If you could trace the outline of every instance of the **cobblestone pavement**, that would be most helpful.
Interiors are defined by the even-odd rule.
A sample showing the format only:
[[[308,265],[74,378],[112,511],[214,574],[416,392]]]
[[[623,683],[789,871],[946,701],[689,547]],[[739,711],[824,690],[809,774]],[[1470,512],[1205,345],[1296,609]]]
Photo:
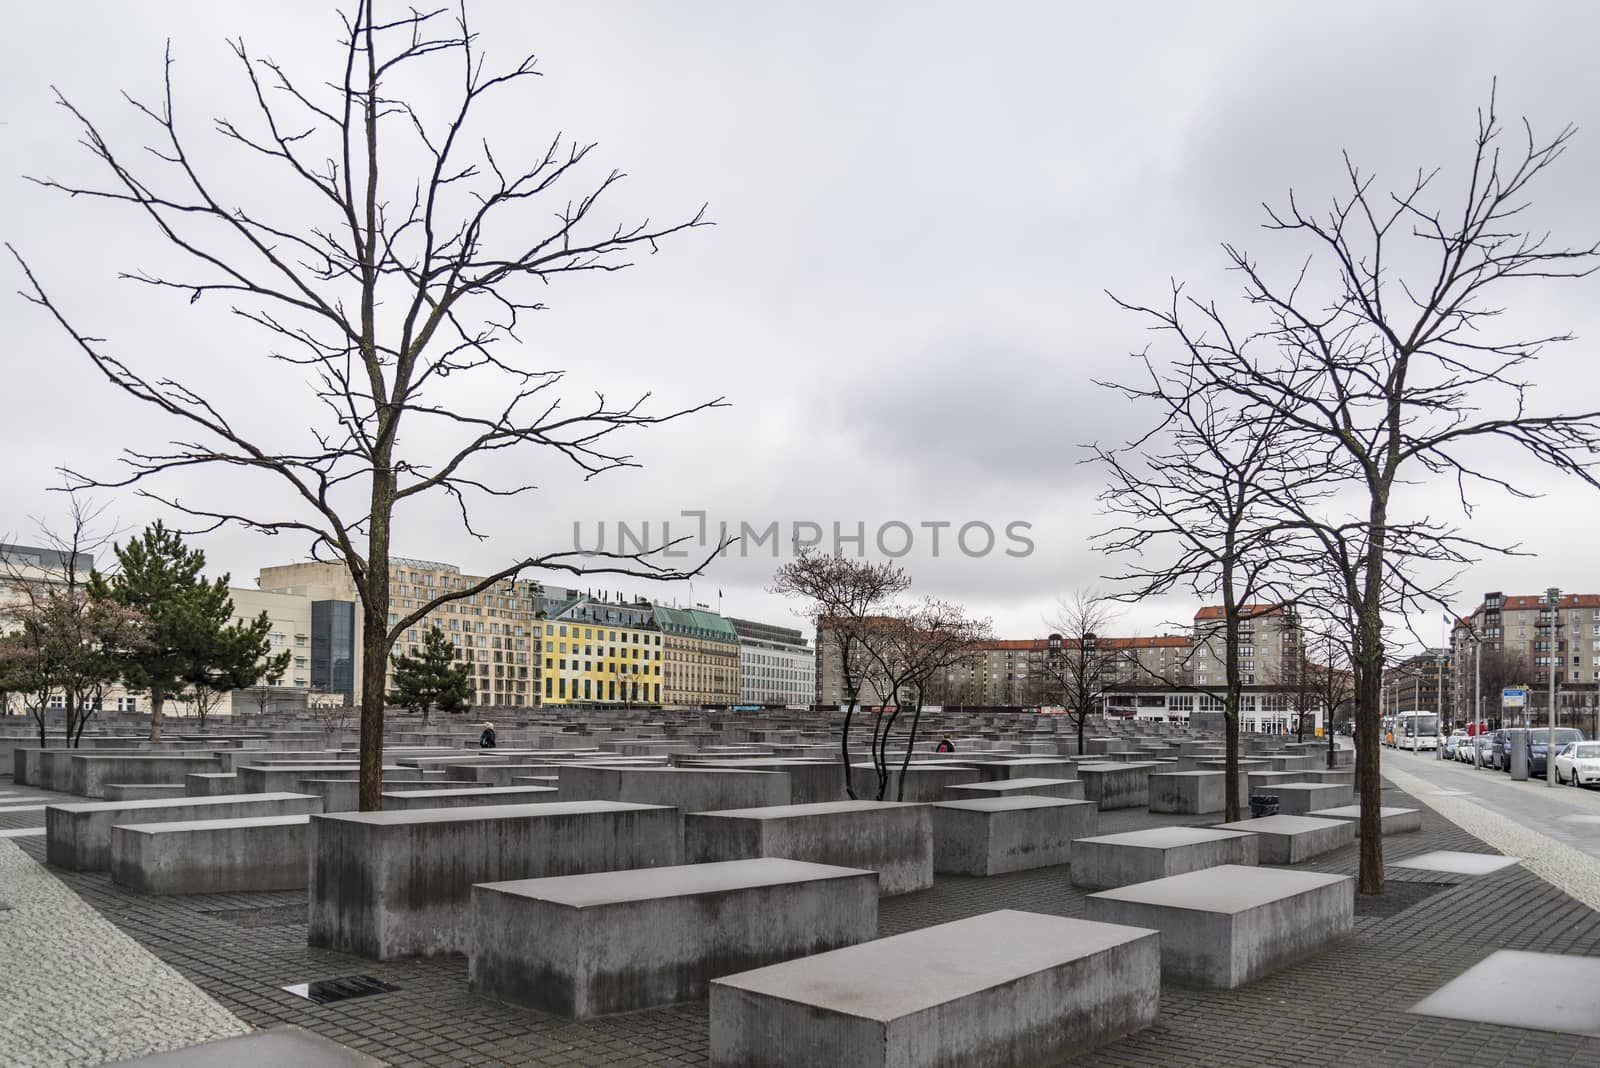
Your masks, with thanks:
[[[1409,1015],[1406,1009],[1499,948],[1600,955],[1600,914],[1521,865],[1481,878],[1390,868],[1390,889],[1381,899],[1359,899],[1356,936],[1318,956],[1235,992],[1163,987],[1161,1019],[1147,1031],[1065,1063],[1096,1065],[1519,1065],[1600,1065],[1600,1040]],[[307,947],[303,892],[148,898],[114,887],[105,875],[59,872],[61,880],[118,927],[245,1021],[255,1025],[293,1022],[397,1065],[705,1065],[708,1021],[704,1002],[579,1024],[469,994],[464,959],[380,963]],[[879,933],[887,935],[1006,907],[1062,915],[1083,915],[1085,895],[1069,885],[1065,867],[985,879],[941,876],[932,891],[883,899]],[[1386,840],[1389,861],[1436,850],[1498,851],[1426,806],[1422,831]],[[368,974],[401,987],[396,992],[318,1006],[280,990],[289,983]],[[1139,810],[1103,813],[1103,834],[1155,825],[1157,819]],[[1354,874],[1357,850],[1352,845],[1300,867]],[[1391,788],[1384,804],[1418,807],[1417,799]],[[27,837],[12,843],[39,857],[44,839]],[[1209,816],[1164,822],[1215,823]]]
[[[247,1032],[243,1022],[68,889],[12,841],[0,840],[0,1062],[10,1068],[88,1065],[168,1050]]]

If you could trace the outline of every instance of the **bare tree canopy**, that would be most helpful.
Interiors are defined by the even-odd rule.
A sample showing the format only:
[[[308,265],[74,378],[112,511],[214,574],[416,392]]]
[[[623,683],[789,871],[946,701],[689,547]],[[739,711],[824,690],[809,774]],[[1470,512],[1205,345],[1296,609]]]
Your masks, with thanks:
[[[1317,540],[1354,630],[1350,648],[1359,726],[1356,739],[1361,807],[1360,890],[1370,895],[1384,888],[1377,716],[1385,654],[1384,617],[1423,602],[1441,608],[1447,584],[1423,576],[1425,562],[1460,563],[1483,551],[1510,551],[1514,546],[1485,544],[1408,503],[1412,484],[1432,476],[1454,483],[1463,512],[1469,516],[1477,489],[1490,488],[1525,497],[1527,491],[1492,466],[1494,453],[1517,453],[1594,486],[1600,483],[1600,408],[1545,414],[1529,410],[1534,364],[1545,347],[1571,339],[1565,332],[1519,331],[1503,313],[1513,294],[1524,297],[1529,285],[1586,277],[1600,265],[1600,244],[1564,246],[1529,224],[1530,197],[1537,180],[1560,159],[1575,132],[1569,126],[1542,140],[1525,121],[1514,134],[1503,128],[1492,99],[1478,117],[1462,193],[1453,199],[1441,188],[1440,171],[1423,171],[1391,192],[1345,157],[1345,189],[1321,212],[1293,193],[1283,209],[1268,209],[1267,231],[1302,244],[1300,266],[1281,279],[1238,246],[1224,246],[1228,262],[1243,280],[1246,312],[1225,315],[1216,305],[1189,298],[1138,310],[1179,346],[1197,393],[1222,396],[1247,419],[1273,419],[1284,454],[1325,473],[1334,497],[1310,503],[1280,494],[1277,503]]]
[[[534,364],[522,338],[553,283],[567,276],[622,270],[672,237],[708,224],[703,207],[667,220],[614,221],[604,210],[623,173],[593,167],[596,146],[555,135],[529,156],[517,131],[511,149],[496,148],[484,104],[531,86],[538,72],[532,55],[496,71],[487,63],[462,9],[379,11],[367,0],[343,15],[340,69],[303,75],[231,43],[255,111],[197,132],[179,126],[170,48],[161,93],[153,102],[128,96],[133,118],[150,132],[146,146],[122,144],[122,121],[105,125],[59,94],[106,178],[99,186],[34,179],[69,196],[113,204],[145,224],[170,271],[129,270],[123,276],[177,302],[174,310],[225,300],[239,325],[218,360],[256,359],[308,381],[307,431],[296,441],[283,420],[281,441],[248,429],[251,397],[208,395],[165,372],[160,357],[125,355],[90,334],[13,248],[27,280],[26,296],[50,314],[112,386],[168,415],[182,430],[164,450],[127,450],[122,477],[79,473],[82,484],[136,488],[205,529],[229,523],[305,539],[314,557],[342,561],[362,604],[361,807],[378,808],[386,664],[397,636],[445,602],[471,597],[530,568],[675,579],[699,572],[664,559],[665,544],[632,554],[516,551],[479,582],[435,595],[390,621],[389,574],[397,508],[449,510],[475,538],[472,503],[529,494],[536,486],[495,474],[512,454],[554,454],[585,479],[638,463],[617,436],[719,406],[720,398],[656,411],[645,396],[571,402],[561,395],[564,371]],[[204,171],[192,143],[207,134],[280,185],[272,205],[246,210],[224,180]],[[234,471],[241,505],[181,498],[166,479],[205,465]],[[453,99],[417,91],[414,76],[433,64],[453,64],[460,77]]]

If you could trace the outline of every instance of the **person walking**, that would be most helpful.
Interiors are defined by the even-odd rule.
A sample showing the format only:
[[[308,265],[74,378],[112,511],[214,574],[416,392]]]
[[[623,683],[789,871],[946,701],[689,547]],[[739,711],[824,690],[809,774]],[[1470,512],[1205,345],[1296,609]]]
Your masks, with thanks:
[[[496,747],[497,737],[493,723],[485,722],[483,726],[484,729],[480,735],[479,744],[480,748],[485,749],[492,749]]]
[[[935,751],[938,753],[952,753],[956,752],[951,735],[945,734],[942,739],[937,745]]]

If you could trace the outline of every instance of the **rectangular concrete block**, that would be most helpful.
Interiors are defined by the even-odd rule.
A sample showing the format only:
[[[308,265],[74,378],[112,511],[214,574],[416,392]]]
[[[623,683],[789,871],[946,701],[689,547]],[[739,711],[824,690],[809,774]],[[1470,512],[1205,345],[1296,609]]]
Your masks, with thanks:
[[[1079,800],[1085,800],[1083,781],[1075,779],[1028,778],[1014,778],[1003,780],[952,785],[946,788],[944,800],[965,800],[983,797],[1018,796],[1027,795]]]
[[[1281,814],[1215,825],[1218,829],[1233,830],[1254,833],[1259,838],[1258,859],[1260,864],[1289,865],[1301,863],[1314,857],[1355,842],[1355,828],[1349,821]]]
[[[1148,781],[1148,802],[1151,813],[1206,814],[1225,811],[1225,773],[1217,771],[1162,772],[1150,774]]]
[[[1314,954],[1352,932],[1355,881],[1347,876],[1269,868],[1222,866],[1093,894],[1088,899],[1090,917],[1101,921],[1159,929],[1163,978],[1171,981],[1228,989],[1239,987]]]
[[[1352,791],[1348,785],[1296,782],[1280,784],[1272,791],[1279,797],[1279,813],[1287,815],[1306,815],[1317,810],[1339,807],[1351,803]]]
[[[934,763],[912,763],[902,776],[899,765],[895,763],[890,766],[884,801],[929,802],[941,800],[950,786],[981,781],[978,768]],[[852,780],[859,798],[876,798],[878,790],[877,770],[869,762],[852,765]],[[904,781],[903,792],[901,788],[902,777]]]
[[[243,792],[240,786],[237,774],[232,772],[202,772],[185,775],[185,795],[194,797],[226,796]]]
[[[704,998],[711,979],[869,940],[877,936],[878,879],[873,872],[774,858],[756,859],[475,885],[473,889],[473,938],[469,964],[469,986],[475,992],[571,1018],[585,1018]]]
[[[1380,809],[1381,830],[1384,835],[1413,832],[1422,830],[1422,811],[1418,809],[1385,806]],[[1356,824],[1356,832],[1359,836],[1360,805],[1348,805],[1334,808],[1317,810],[1308,814],[1313,817],[1350,821]]]
[[[763,857],[776,857],[878,872],[880,893],[892,895],[927,889],[933,885],[933,852],[932,819],[929,806],[921,804],[866,801],[841,801],[684,815],[684,858],[691,864]]]
[[[285,816],[121,825],[112,828],[112,882],[146,894],[242,893],[304,889],[307,884],[307,843],[309,815]]]
[[[1082,839],[1074,841],[1070,878],[1073,885],[1090,888],[1109,888],[1144,882],[1220,865],[1253,865],[1258,863],[1258,843],[1255,836],[1246,832],[1187,827],[1164,827]]]
[[[680,814],[673,808],[615,802],[561,802],[325,815],[311,821],[308,944],[379,960],[465,954],[470,946],[470,889],[473,884],[678,864],[681,856]]]
[[[181,784],[125,784],[107,783],[103,788],[104,799],[109,801],[142,800],[187,796],[185,786]]]
[[[769,1068],[813,1068],[824,1065],[876,1068],[967,1068],[971,1066],[1045,1066],[1087,1051],[1153,1024],[1159,1009],[1159,947],[1153,931],[1015,911],[1002,910],[715,980],[711,985],[711,1063],[718,1068],[759,1065]]]
[[[1023,757],[1012,759],[996,760],[976,765],[980,775],[980,781],[990,782],[1021,778],[1075,779],[1077,762],[1070,759],[1056,759],[1036,757]]]
[[[213,819],[312,814],[320,812],[321,798],[301,794],[273,793],[209,798],[185,797],[122,802],[100,801],[46,806],[47,860],[51,865],[77,871],[104,871],[110,868],[112,827],[121,824],[143,824]]]
[[[602,800],[672,806],[688,812],[784,805],[790,804],[789,777],[783,772],[688,767],[575,765],[559,768],[559,783],[563,801]]]
[[[1102,810],[1138,807],[1146,807],[1148,803],[1148,777],[1153,770],[1166,770],[1160,765],[1149,762],[1090,762],[1079,764],[1076,770],[1078,778],[1084,782],[1085,798],[1097,802]]]
[[[211,754],[157,753],[103,753],[69,749],[67,758],[68,782],[50,787],[90,798],[103,799],[105,783],[137,784],[183,784],[188,773],[221,770],[217,758]]]
[[[1092,836],[1098,825],[1099,809],[1095,802],[1024,795],[933,803],[934,871],[980,876],[989,876],[1067,863],[1071,860],[1072,840]]]
[[[563,799],[558,788],[546,786],[520,786],[500,788],[482,786],[461,789],[433,788],[415,790],[400,788],[385,791],[382,796],[383,810],[388,811],[406,811],[422,809],[461,807],[479,807],[489,805],[518,805],[534,803],[548,803]]]

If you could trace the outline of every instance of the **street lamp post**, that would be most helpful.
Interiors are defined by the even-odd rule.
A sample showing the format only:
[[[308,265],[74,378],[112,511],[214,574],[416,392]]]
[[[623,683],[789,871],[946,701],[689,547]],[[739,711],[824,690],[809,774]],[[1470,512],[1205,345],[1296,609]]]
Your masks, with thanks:
[[[1546,591],[1546,599],[1550,615],[1548,676],[1548,731],[1546,761],[1546,785],[1551,787],[1555,786],[1554,741],[1556,722],[1557,667],[1559,662],[1557,652],[1559,645],[1559,610],[1561,591],[1555,586]]]

